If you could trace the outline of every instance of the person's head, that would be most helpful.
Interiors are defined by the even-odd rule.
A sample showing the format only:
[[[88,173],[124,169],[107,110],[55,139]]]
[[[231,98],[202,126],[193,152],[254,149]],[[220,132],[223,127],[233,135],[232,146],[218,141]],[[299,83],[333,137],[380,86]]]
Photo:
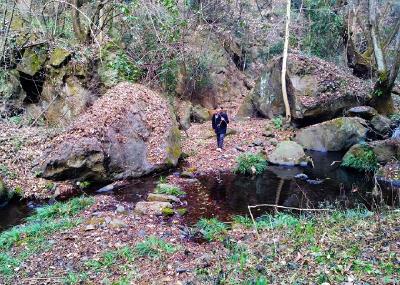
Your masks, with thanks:
[[[218,112],[222,112],[223,111],[223,107],[221,106],[217,106],[216,111]]]

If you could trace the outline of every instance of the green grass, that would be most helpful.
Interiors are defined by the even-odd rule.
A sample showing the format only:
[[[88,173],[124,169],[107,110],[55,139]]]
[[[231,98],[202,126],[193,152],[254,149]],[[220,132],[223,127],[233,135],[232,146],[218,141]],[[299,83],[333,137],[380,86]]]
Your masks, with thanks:
[[[247,175],[258,174],[262,173],[267,167],[267,162],[264,156],[260,154],[257,154],[246,153],[239,155],[236,160],[236,166],[234,170],[234,173]]]
[[[223,240],[227,232],[227,227],[224,223],[217,220],[216,218],[206,219],[203,218],[198,221],[196,225],[196,228],[203,234],[204,238],[208,240],[208,241],[219,240]]]
[[[154,192],[157,194],[161,194],[177,196],[181,196],[186,194],[186,192],[182,191],[180,188],[180,187],[165,183],[159,183],[156,187]]]
[[[94,198],[81,197],[72,199],[64,203],[58,202],[54,204],[37,209],[36,213],[29,217],[26,224],[16,226],[6,231],[0,233],[0,274],[7,278],[11,278],[15,274],[14,269],[32,255],[49,249],[53,246],[48,241],[48,237],[52,234],[75,227],[81,223],[81,219],[77,218],[76,215],[87,207],[94,203]],[[12,248],[17,246],[22,246],[22,250],[17,255],[12,253]]]
[[[86,208],[94,203],[94,198],[90,197],[78,197],[72,199],[67,202],[57,202],[51,205],[43,207],[37,208],[35,214],[27,218],[27,222],[41,221],[51,219],[74,216]]]
[[[141,242],[136,245],[135,250],[138,255],[143,256],[149,257],[155,259],[159,259],[171,254],[175,253],[177,250],[177,248],[171,244],[167,243],[163,240],[159,238],[154,236],[151,236],[142,242]]]
[[[133,250],[129,247],[128,248],[127,246],[120,249],[113,251],[109,251],[105,252],[101,255],[99,259],[93,259],[86,262],[85,264],[88,268],[97,272],[101,270],[106,269],[111,267],[119,262],[128,263],[132,263],[135,259],[135,254]]]

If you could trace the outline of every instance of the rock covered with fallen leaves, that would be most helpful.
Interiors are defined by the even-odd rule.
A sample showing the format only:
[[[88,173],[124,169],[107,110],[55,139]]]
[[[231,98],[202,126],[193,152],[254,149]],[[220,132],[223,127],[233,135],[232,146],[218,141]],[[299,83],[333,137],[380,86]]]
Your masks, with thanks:
[[[64,132],[53,139],[50,146],[44,153],[40,161],[42,176],[49,179],[60,180],[68,179],[91,180],[99,181],[120,179],[130,177],[139,177],[159,169],[174,165],[176,165],[181,153],[180,142],[180,134],[166,99],[142,85],[126,83],[120,83],[99,99]]]
[[[286,79],[287,91],[293,119],[298,122],[313,120],[323,117],[327,119],[333,118],[342,111],[361,104],[366,104],[371,100],[370,92],[370,88],[367,83],[335,65],[315,57],[310,57],[299,54],[289,54]],[[257,114],[270,118],[275,116],[284,114],[285,110],[283,100],[281,82],[282,56],[271,60],[266,68],[259,78],[253,91],[246,99],[240,109],[239,114],[243,116],[249,116]]]

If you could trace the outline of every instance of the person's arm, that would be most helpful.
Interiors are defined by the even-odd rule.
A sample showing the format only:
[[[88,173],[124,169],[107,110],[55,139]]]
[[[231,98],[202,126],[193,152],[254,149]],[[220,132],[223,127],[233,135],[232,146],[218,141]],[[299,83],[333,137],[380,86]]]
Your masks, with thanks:
[[[212,127],[215,131],[216,128],[215,119],[215,113],[212,117]]]
[[[223,115],[225,120],[228,125],[229,123],[229,121],[228,116],[225,112]]]

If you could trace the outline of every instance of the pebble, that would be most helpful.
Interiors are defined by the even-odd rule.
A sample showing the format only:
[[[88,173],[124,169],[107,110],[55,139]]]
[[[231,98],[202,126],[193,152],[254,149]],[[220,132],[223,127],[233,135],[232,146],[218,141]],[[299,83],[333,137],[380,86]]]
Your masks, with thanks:
[[[118,205],[116,209],[116,212],[119,213],[124,213],[126,211],[124,206],[120,205]]]

